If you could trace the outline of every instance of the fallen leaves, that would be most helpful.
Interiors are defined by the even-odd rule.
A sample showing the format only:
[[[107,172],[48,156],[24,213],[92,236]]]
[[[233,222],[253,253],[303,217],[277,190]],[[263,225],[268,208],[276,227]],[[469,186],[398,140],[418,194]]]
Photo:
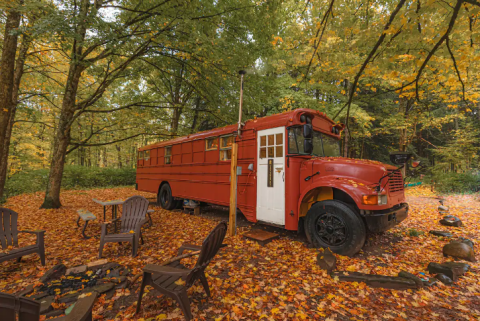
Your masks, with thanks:
[[[225,240],[228,246],[220,251],[206,271],[212,298],[207,301],[202,285],[198,281],[189,291],[192,312],[195,318],[202,320],[296,320],[328,319],[332,320],[417,319],[469,320],[480,317],[480,281],[478,263],[472,264],[472,270],[450,287],[441,286],[414,291],[401,291],[369,288],[363,283],[345,283],[330,277],[316,266],[317,249],[308,248],[296,233],[283,231],[285,235],[263,247],[240,236],[251,228],[239,228],[239,235]],[[337,256],[338,270],[393,275],[402,270],[417,274],[424,271],[428,263],[448,261],[442,255],[442,248],[449,240],[428,234],[429,230],[448,230],[457,237],[465,237],[477,242],[480,236],[480,204],[474,196],[450,196],[445,199],[451,214],[458,216],[466,225],[461,228],[447,228],[439,224],[438,203],[434,193],[428,188],[421,186],[406,190],[411,208],[409,218],[387,233],[371,235],[362,253],[352,258]],[[26,256],[19,265],[14,260],[3,263],[0,273],[0,290],[6,292],[17,292],[30,284],[38,283],[39,277],[55,264],[62,262],[68,267],[98,261],[99,238],[84,240],[81,236],[81,228],[76,228],[77,209],[85,208],[97,215],[99,222],[89,224],[86,234],[99,237],[103,208],[90,199],[101,194],[104,199],[126,198],[136,194],[154,197],[128,188],[111,189],[80,191],[63,191],[62,197],[63,208],[49,211],[38,209],[43,199],[42,193],[17,196],[9,199],[6,205],[19,213],[20,229],[45,229],[47,266],[42,268],[37,255]],[[131,258],[131,245],[109,244],[105,247],[103,256],[110,262],[116,262],[131,269],[133,275],[139,275],[146,264],[160,264],[177,255],[178,248],[184,243],[199,244],[217,222],[203,215],[196,216],[162,210],[156,206],[152,217],[154,225],[143,231],[145,244],[140,246],[138,257]],[[96,320],[183,320],[183,315],[175,302],[162,296],[151,288],[147,287],[140,314],[134,315],[140,279],[129,289],[118,289],[109,300],[104,295],[97,299],[94,310]],[[184,265],[191,266],[196,262],[196,256],[181,260]],[[411,228],[424,232],[416,237],[409,235]],[[27,238],[25,242],[35,241]]]

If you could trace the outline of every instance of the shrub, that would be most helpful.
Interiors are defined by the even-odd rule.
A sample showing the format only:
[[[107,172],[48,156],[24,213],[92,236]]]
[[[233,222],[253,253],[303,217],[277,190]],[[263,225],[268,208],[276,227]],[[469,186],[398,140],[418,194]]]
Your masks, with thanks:
[[[67,189],[82,189],[106,187],[126,186],[135,184],[136,169],[126,168],[117,169],[115,168],[104,168],[73,166],[65,166],[62,182],[62,188]],[[4,196],[5,198],[25,193],[31,193],[45,190],[48,179],[49,169],[41,169],[39,170],[25,171],[19,172],[8,179],[6,183]]]
[[[480,175],[476,172],[457,173],[453,172],[445,173],[437,173],[439,172],[433,174],[433,180],[435,184],[435,188],[438,192],[443,193],[467,193],[476,192],[480,191]]]
[[[413,228],[408,230],[408,235],[412,237],[417,237],[424,234],[424,232],[423,231],[419,231]]]

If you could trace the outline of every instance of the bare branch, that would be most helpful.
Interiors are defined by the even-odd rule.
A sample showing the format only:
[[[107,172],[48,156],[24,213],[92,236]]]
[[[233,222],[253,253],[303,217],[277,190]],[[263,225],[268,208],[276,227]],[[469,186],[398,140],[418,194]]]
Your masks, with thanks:
[[[452,51],[450,45],[449,37],[447,35],[446,41],[446,45],[452,59],[453,63],[455,69],[459,80],[462,86],[463,101],[466,101],[465,96],[465,85],[461,77],[460,72],[457,65],[456,60]]]

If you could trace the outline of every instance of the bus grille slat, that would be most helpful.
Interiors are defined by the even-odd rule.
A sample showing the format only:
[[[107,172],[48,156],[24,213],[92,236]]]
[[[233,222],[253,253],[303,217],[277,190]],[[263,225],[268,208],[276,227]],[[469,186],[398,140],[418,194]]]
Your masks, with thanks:
[[[404,183],[402,175],[400,171],[397,171],[391,175],[388,184],[388,189],[390,193],[394,193],[399,192],[404,190]],[[390,173],[394,171],[395,170],[389,170]]]

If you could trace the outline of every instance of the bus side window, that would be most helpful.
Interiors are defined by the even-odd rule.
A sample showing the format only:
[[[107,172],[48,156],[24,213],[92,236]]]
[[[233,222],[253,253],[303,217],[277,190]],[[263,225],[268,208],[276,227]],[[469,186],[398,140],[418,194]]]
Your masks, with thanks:
[[[164,161],[165,159],[165,164],[171,164],[171,148],[173,147],[169,146],[167,147],[165,147],[165,156]]]
[[[220,137],[220,160],[222,161],[226,161],[231,159],[232,148],[233,142],[234,137],[232,135],[228,136]]]
[[[205,151],[217,150],[218,146],[218,141],[217,137],[212,137],[214,138],[208,138],[204,141],[206,141]]]
[[[146,150],[145,152],[144,150],[144,161],[145,159],[144,165],[149,165],[150,163],[150,150]]]

